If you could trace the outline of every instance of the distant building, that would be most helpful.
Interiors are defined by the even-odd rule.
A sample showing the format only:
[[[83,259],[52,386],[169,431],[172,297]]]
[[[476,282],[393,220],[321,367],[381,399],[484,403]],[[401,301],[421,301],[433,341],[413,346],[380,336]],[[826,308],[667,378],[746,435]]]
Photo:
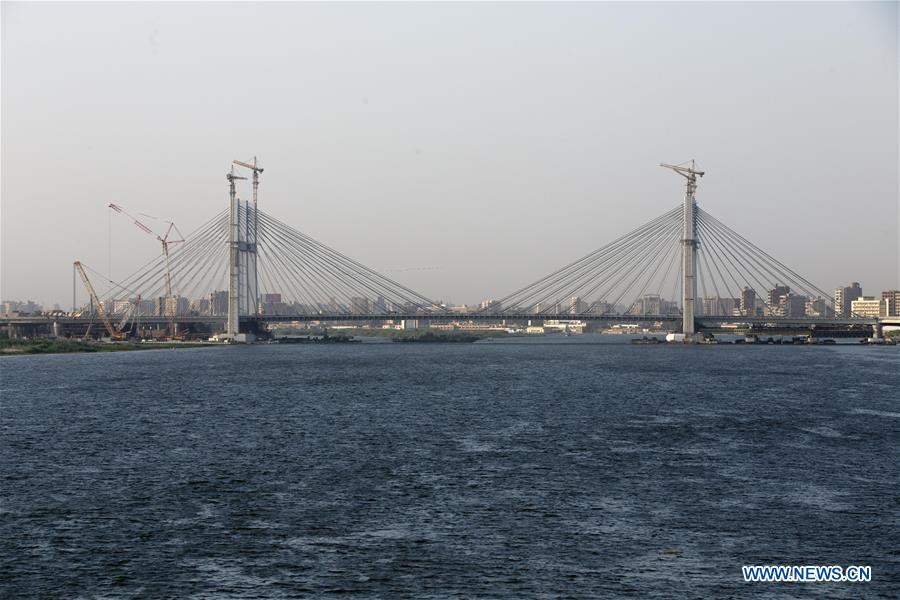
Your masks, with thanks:
[[[38,313],[43,311],[42,305],[36,303],[31,300],[24,301],[18,301],[8,300],[2,302],[2,312],[5,314],[17,313],[22,314]]]
[[[190,309],[190,302],[188,298],[181,296],[172,296],[164,299],[165,303],[165,316],[185,315],[189,313]]]
[[[885,313],[881,316],[887,316],[891,317],[900,316],[900,290],[891,290],[882,292],[882,300]]]
[[[740,305],[740,299],[730,298],[725,298],[717,296],[707,296],[702,299],[700,309],[702,315],[711,316],[729,316],[733,314],[736,306]]]
[[[874,297],[864,297],[852,301],[850,309],[850,314],[855,317],[877,317],[881,316],[881,313],[883,301]]]
[[[210,293],[209,300],[209,316],[218,316],[227,315],[228,311],[228,291],[215,291]]]
[[[741,291],[741,295],[739,301],[739,308],[741,315],[751,317],[757,315],[756,310],[757,298],[756,291],[750,287],[744,287]]]
[[[117,299],[113,300],[111,314],[125,314],[129,310],[130,306],[134,304],[134,300],[126,298],[124,299]]]
[[[784,316],[784,308],[782,299],[790,293],[790,287],[776,284],[774,288],[768,291],[766,305],[770,314],[777,316]]]
[[[141,316],[154,316],[154,302],[151,300],[142,300],[140,301],[138,313]]]
[[[258,308],[261,314],[276,315],[283,315],[290,314],[292,311],[283,301],[281,293],[267,293],[261,295]]]
[[[562,311],[562,306],[559,302],[555,302],[547,303],[540,302],[535,305],[535,313],[542,314],[560,314]],[[480,307],[481,308],[485,307],[483,302]]]
[[[371,312],[369,299],[365,297],[351,297],[349,307],[351,314],[370,314]]]
[[[578,296],[574,296],[569,299],[568,314],[582,314],[587,312],[588,308],[588,304],[582,300]]]
[[[590,308],[590,312],[597,314],[611,314],[616,312],[614,304],[608,302],[600,301],[595,301]]]
[[[479,304],[479,309],[484,310],[488,309],[499,310],[502,308],[501,303],[496,300],[492,299],[486,299]]]
[[[834,312],[830,300],[819,297],[814,299],[809,299],[806,304],[805,313],[807,317],[820,318],[830,318],[834,316]]]
[[[786,317],[804,317],[806,313],[807,296],[789,293],[780,297],[779,308],[780,315]]]
[[[190,304],[190,313],[193,315],[207,315],[209,311],[209,299],[207,298],[193,299]]]
[[[845,318],[850,317],[851,313],[851,306],[853,301],[862,297],[862,290],[859,282],[852,282],[846,287],[840,287],[835,289],[835,316]]]

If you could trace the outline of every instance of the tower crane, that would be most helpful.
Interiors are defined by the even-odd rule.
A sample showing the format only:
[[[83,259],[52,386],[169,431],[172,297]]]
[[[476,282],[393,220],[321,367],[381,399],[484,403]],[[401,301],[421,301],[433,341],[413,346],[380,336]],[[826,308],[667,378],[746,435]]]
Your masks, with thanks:
[[[257,165],[257,159],[254,155],[252,164],[237,160],[232,160],[233,164],[252,170],[253,174],[252,183],[252,201],[255,207],[257,203],[258,188],[259,182],[259,175],[265,170]]]
[[[170,247],[185,241],[183,236],[173,222],[168,221],[164,221],[168,226],[164,234],[157,233],[118,205],[111,203],[107,206],[113,210],[130,218],[137,227],[146,233],[155,237],[161,243],[163,254],[165,258],[165,301],[164,312],[168,318],[169,334],[174,336],[175,332],[175,314],[177,306],[173,306],[172,311],[169,306],[173,297],[172,291],[169,252]],[[178,239],[169,239],[173,232],[178,235]]]
[[[96,293],[80,261],[74,261],[74,267],[78,272],[89,295],[92,301],[98,308],[98,312],[103,323],[111,339],[115,340],[124,337],[120,333],[116,331],[110,321],[103,305]]]

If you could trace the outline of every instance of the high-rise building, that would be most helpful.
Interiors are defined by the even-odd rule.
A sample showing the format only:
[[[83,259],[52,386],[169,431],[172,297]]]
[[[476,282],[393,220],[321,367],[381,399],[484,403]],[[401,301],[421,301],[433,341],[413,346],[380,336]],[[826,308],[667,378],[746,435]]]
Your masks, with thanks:
[[[859,282],[851,282],[848,287],[835,288],[835,313],[837,317],[847,318],[851,316],[851,307],[853,301],[862,297],[862,290]]]
[[[228,291],[215,291],[210,293],[209,300],[209,314],[212,316],[220,316],[227,315],[228,311]]]
[[[881,316],[888,316],[892,317],[896,316],[900,316],[900,290],[891,290],[882,292],[882,296],[883,306],[886,313]]]
[[[701,306],[702,314],[709,316],[729,316],[733,314],[735,307],[741,300],[733,298],[714,296],[707,296],[702,299]]]
[[[757,301],[756,291],[750,287],[744,287],[741,291],[740,301],[739,306],[741,315],[751,317],[756,315],[756,299]]]
[[[782,297],[787,296],[790,292],[790,287],[785,285],[776,284],[774,288],[768,291],[767,296],[767,304],[770,309],[773,310],[781,304]]]
[[[780,297],[779,312],[781,316],[788,317],[803,317],[806,313],[806,306],[808,298],[806,296],[789,293]]]
[[[171,296],[163,299],[165,300],[165,316],[185,315],[189,313],[190,307],[190,303],[188,298],[180,296]]]
[[[200,298],[191,300],[190,305],[190,315],[207,315],[209,311],[209,298]]]

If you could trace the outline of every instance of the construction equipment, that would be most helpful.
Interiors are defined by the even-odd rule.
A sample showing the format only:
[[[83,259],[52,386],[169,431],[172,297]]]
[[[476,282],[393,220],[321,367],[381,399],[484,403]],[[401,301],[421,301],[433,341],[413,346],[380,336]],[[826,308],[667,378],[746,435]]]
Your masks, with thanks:
[[[139,330],[140,296],[137,296],[135,301],[129,303],[127,308],[124,312],[120,321],[117,326],[117,330],[120,332],[124,332],[130,320],[136,335]]]
[[[175,336],[175,313],[177,309],[177,303],[174,299],[172,291],[170,263],[170,246],[185,242],[183,236],[173,222],[164,221],[168,226],[164,234],[157,233],[129,213],[125,209],[118,205],[111,203],[107,207],[132,219],[135,225],[143,231],[155,237],[161,243],[163,254],[165,258],[165,301],[164,312],[168,319],[169,332],[170,336]],[[168,239],[173,231],[178,235],[178,239]]]
[[[80,261],[74,261],[74,267],[78,272],[90,297],[92,302],[96,304],[99,315],[111,339],[116,340],[121,339],[125,336],[115,330],[107,315],[105,308],[97,295]]]
[[[259,181],[259,175],[265,170],[257,165],[257,159],[254,155],[252,164],[237,160],[232,160],[233,164],[244,167],[253,171],[252,188],[252,201],[255,207],[257,203],[257,197]]]

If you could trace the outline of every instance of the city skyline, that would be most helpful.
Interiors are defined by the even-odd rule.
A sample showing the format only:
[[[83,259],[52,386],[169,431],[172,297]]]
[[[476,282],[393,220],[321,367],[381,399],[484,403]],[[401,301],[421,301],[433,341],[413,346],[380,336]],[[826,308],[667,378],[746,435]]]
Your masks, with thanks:
[[[786,285],[777,284],[762,295],[760,291],[748,286],[741,288],[739,296],[699,295],[696,314],[700,316],[799,317],[836,317],[841,318],[877,316],[886,317],[900,316],[900,290],[883,290],[879,293],[864,294],[859,282],[852,282],[847,286],[837,287],[831,297],[811,296],[796,292]],[[147,298],[125,294],[102,299],[104,309],[109,315],[164,316],[226,316],[228,311],[228,290],[215,290],[204,296],[190,297],[177,294]],[[282,297],[281,292],[266,292],[259,295],[257,302],[258,314],[314,319],[316,313],[343,312],[349,315],[369,314],[389,316],[393,312],[415,312],[419,308],[413,305],[394,302],[380,295],[373,297],[363,295],[349,298],[349,302],[342,302],[333,296],[322,302],[306,303]],[[594,300],[577,296],[537,305],[527,312],[537,315],[618,314],[641,316],[681,314],[682,308],[678,298],[669,298],[659,294],[650,293],[640,295],[631,303],[609,303],[599,298]],[[74,306],[70,312],[57,304],[50,310],[30,300],[1,300],[0,315],[53,313],[82,314],[93,306],[92,301]],[[504,309],[502,303],[491,297],[474,304],[450,304],[437,301],[439,306],[451,312],[475,313],[489,309],[499,312]]]

